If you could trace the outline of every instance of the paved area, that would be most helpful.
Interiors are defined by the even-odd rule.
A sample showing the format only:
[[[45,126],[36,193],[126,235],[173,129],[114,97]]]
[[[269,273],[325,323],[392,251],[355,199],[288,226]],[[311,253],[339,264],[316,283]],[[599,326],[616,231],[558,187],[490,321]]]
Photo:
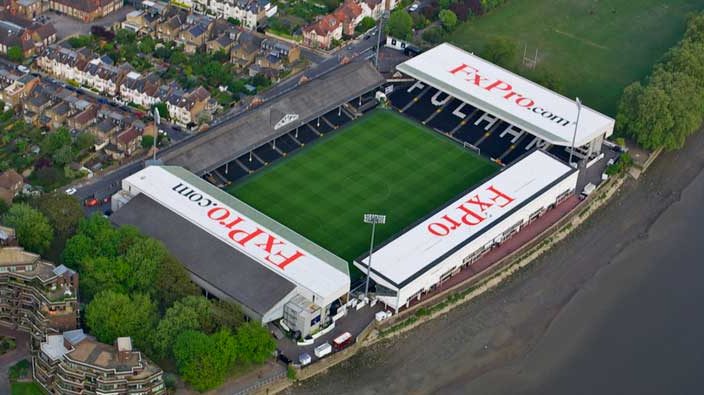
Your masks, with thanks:
[[[618,196],[572,235],[501,287],[397,338],[376,345],[303,385],[288,391],[297,394],[394,394],[459,393],[492,394],[535,392],[544,394],[619,393],[699,393],[701,389],[701,357],[702,321],[692,304],[701,299],[701,260],[691,257],[692,240],[701,245],[700,216],[686,214],[702,213],[702,200],[690,198],[686,189],[704,169],[704,132],[692,137],[683,151],[664,154],[637,183],[629,182]],[[694,275],[670,276],[670,282],[640,289],[643,280],[661,278],[666,267],[684,268],[687,264]],[[681,200],[691,205],[670,220],[669,208]],[[619,307],[627,294],[639,297],[627,299],[630,307],[639,313],[635,317]],[[698,381],[700,386],[684,390],[681,383]],[[622,372],[630,379],[614,388]],[[664,296],[678,295],[675,304]],[[648,385],[651,380],[660,386]],[[612,321],[622,326],[614,328]]]
[[[90,23],[84,23],[74,18],[52,11],[42,14],[49,18],[48,22],[53,23],[57,31],[57,41],[62,41],[67,38],[76,35],[84,35],[90,33],[91,26],[96,25],[102,26],[108,28],[125,18],[126,14],[134,10],[131,6],[123,6],[121,9],[103,18]]]
[[[8,372],[9,372],[9,368],[21,360],[29,358],[29,353],[28,349],[29,345],[29,338],[28,334],[0,326],[0,336],[5,336],[14,337],[16,340],[16,349],[0,356],[0,394],[10,394],[10,386]]]
[[[277,341],[277,348],[293,362],[298,363],[298,358],[300,354],[305,352],[309,354],[314,361],[318,359],[314,353],[314,348],[326,342],[332,344],[333,339],[345,332],[349,332],[355,337],[370,323],[373,321],[376,313],[384,308],[381,303],[377,303],[375,306],[371,307],[367,305],[359,310],[351,309],[346,316],[337,321],[334,330],[326,334],[315,340],[314,344],[306,346],[299,346],[294,342],[288,338],[284,338]]]

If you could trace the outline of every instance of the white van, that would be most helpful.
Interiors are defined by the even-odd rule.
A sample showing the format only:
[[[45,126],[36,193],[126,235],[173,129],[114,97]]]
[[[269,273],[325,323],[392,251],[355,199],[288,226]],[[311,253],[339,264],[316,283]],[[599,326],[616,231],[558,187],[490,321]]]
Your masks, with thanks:
[[[321,358],[331,353],[332,351],[332,346],[328,343],[327,342],[315,347],[314,352],[316,356],[316,357]]]

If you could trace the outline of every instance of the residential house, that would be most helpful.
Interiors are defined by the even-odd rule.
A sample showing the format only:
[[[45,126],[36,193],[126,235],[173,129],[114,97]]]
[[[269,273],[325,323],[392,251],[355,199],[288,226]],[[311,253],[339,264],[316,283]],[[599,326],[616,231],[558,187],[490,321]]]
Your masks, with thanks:
[[[208,53],[214,53],[219,51],[223,51],[229,53],[235,42],[235,40],[232,33],[225,32],[221,34],[217,37],[211,40],[206,43],[206,49]]]
[[[36,23],[17,14],[4,11],[0,13],[0,54],[7,54],[7,50],[12,47],[18,47],[22,49],[23,56],[28,57],[32,56],[40,51],[47,46],[53,44],[56,40],[56,30],[52,24],[42,24]]]
[[[364,2],[359,3],[355,0],[345,0],[333,13],[337,20],[342,21],[343,29],[343,34],[350,36],[354,35],[356,26],[358,25],[365,16],[371,16],[371,11]]]
[[[256,34],[244,31],[238,35],[236,43],[232,46],[230,54],[231,62],[239,68],[245,68],[254,62],[260,50],[261,43],[264,39]]]
[[[17,245],[14,229],[0,227],[0,325],[29,332],[32,350],[36,350],[47,334],[54,334],[62,331],[74,329],[78,326],[79,306],[77,298],[78,290],[78,273],[62,265],[57,266],[42,259],[39,255],[26,251]]]
[[[189,92],[185,92],[179,89],[174,89],[169,95],[166,102],[170,118],[177,123],[186,126],[194,124],[199,114],[206,109],[206,106],[210,98],[209,92],[201,86]]]
[[[143,130],[139,129],[133,125],[119,133],[114,134],[110,140],[110,144],[105,147],[105,151],[115,160],[119,160],[131,155],[140,148]]]
[[[16,0],[17,13],[22,15],[28,19],[32,19],[41,14],[47,11],[49,6],[49,2],[45,0]]]
[[[135,72],[129,72],[123,80],[120,89],[120,96],[123,101],[130,103],[130,102],[142,107],[148,109],[157,103],[162,101],[159,94],[160,92],[161,81],[157,73],[151,73],[145,76]]]
[[[91,104],[80,112],[72,117],[68,119],[67,123],[70,128],[78,130],[85,130],[97,122],[97,105]]]
[[[265,53],[269,53],[284,59],[288,63],[294,63],[300,59],[300,48],[298,45],[270,38],[266,38],[261,43],[261,51]]]
[[[49,119],[49,123],[48,127],[53,128],[57,128],[63,126],[71,115],[73,115],[72,111],[68,103],[64,101],[60,101],[60,102],[47,110],[45,114]]]
[[[12,204],[13,200],[17,193],[21,191],[24,184],[23,181],[23,177],[14,170],[12,169],[0,173],[0,200],[4,201],[8,206]]]
[[[121,22],[120,27],[124,29],[132,31],[138,34],[145,33],[149,27],[149,21],[146,12],[142,10],[135,10],[130,12],[125,16],[125,20]]]
[[[193,8],[195,12],[211,14],[225,19],[232,18],[238,20],[243,28],[250,30],[254,30],[262,20],[274,16],[277,12],[277,6],[268,0],[194,0],[193,4]]]
[[[181,31],[177,42],[181,43],[184,47],[184,52],[188,54],[195,54],[197,50],[203,48],[208,38],[209,30],[209,25],[201,23],[197,23]]]
[[[42,92],[36,94],[32,96],[27,100],[23,103],[23,113],[25,122],[32,124],[39,127],[39,118],[44,111],[51,106],[52,102],[50,98]]]
[[[98,118],[95,124],[93,124],[89,130],[91,134],[95,135],[96,140],[94,149],[98,151],[105,147],[109,143],[111,136],[121,128],[111,120],[106,118],[102,119]]]
[[[38,66],[43,70],[63,80],[74,81],[82,84],[85,79],[85,75],[84,71],[88,63],[88,50],[73,50],[63,47],[53,46],[45,49],[43,53],[36,60]]]
[[[118,337],[114,346],[98,342],[79,329],[49,336],[41,343],[38,354],[32,358],[33,372],[34,379],[50,394],[126,394],[157,395],[166,393],[162,370],[133,348],[131,337]]]
[[[0,98],[7,104],[14,107],[23,103],[40,81],[39,78],[31,74],[25,74],[3,89],[0,93]]]
[[[92,59],[86,66],[84,72],[85,74],[83,84],[100,92],[110,96],[114,96],[118,94],[121,81],[128,72],[129,65],[125,65],[118,67],[111,64],[112,62],[106,55],[105,57]]]
[[[177,41],[179,34],[185,27],[186,23],[187,12],[183,10],[177,10],[179,11],[169,16],[162,22],[157,24],[156,31],[157,38],[164,41]]]
[[[70,16],[80,20],[86,23],[102,18],[123,7],[124,0],[50,0],[49,5],[50,9]]]
[[[341,40],[343,32],[343,21],[339,19],[333,14],[329,14],[322,17],[315,22],[302,28],[303,42],[306,46],[317,48],[330,49],[332,46],[334,40]]]

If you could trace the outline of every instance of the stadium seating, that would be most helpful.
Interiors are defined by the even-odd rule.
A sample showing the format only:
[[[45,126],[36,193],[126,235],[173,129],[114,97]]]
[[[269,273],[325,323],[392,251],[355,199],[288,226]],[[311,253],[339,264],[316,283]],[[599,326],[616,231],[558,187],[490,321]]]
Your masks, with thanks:
[[[329,133],[335,130],[334,128],[323,119],[323,117],[318,118],[320,119],[316,119],[308,123],[309,126],[316,130],[320,133],[325,134]]]
[[[434,113],[438,108],[438,107],[432,104],[431,99],[438,91],[435,89],[428,89],[430,90],[425,90],[417,97],[417,101],[410,106],[403,112],[422,123]]]
[[[255,171],[263,167],[265,165],[257,159],[253,154],[252,156],[248,153],[237,158],[237,161],[248,170],[251,172]]]
[[[282,156],[280,153],[273,149],[271,143],[267,143],[255,149],[254,152],[257,156],[267,164],[271,163],[278,159]]]
[[[346,113],[345,111],[334,110],[325,114],[324,116],[327,120],[338,128],[348,123],[351,119]]]
[[[427,126],[444,133],[451,133],[459,125],[462,120],[463,119],[459,116],[452,113],[459,108],[462,102],[456,99],[452,99],[443,109],[443,110],[431,119],[427,124]],[[462,106],[460,113],[468,116],[475,111],[474,107],[467,105]]]
[[[249,173],[244,169],[235,161],[228,163],[228,165],[220,167],[216,171],[219,175],[225,178],[229,181],[234,182],[241,178],[245,176]]]
[[[305,125],[299,127],[297,133],[294,131],[290,133],[296,139],[303,144],[307,144],[319,138],[319,135],[314,132],[309,126]]]
[[[406,106],[420,91],[415,90],[412,92],[408,92],[408,88],[413,84],[398,84],[400,85],[395,85],[394,90],[391,94],[387,96],[391,103],[393,107],[400,110]]]
[[[275,144],[278,149],[282,152],[288,154],[294,151],[301,146],[294,140],[290,134],[287,134],[282,136],[277,139]]]

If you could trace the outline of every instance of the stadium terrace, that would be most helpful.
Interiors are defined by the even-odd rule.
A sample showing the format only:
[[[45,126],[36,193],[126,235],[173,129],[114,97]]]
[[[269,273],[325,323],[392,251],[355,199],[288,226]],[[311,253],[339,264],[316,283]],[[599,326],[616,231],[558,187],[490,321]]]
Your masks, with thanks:
[[[603,140],[613,134],[614,120],[585,106],[582,107],[576,132],[574,127],[577,122],[577,106],[575,102],[556,93],[450,44],[444,43],[430,50],[401,64],[397,68],[400,72],[457,98],[486,112],[491,113],[508,122],[535,135],[552,144],[570,147],[574,136],[575,147],[585,147],[588,153],[599,152]]]

